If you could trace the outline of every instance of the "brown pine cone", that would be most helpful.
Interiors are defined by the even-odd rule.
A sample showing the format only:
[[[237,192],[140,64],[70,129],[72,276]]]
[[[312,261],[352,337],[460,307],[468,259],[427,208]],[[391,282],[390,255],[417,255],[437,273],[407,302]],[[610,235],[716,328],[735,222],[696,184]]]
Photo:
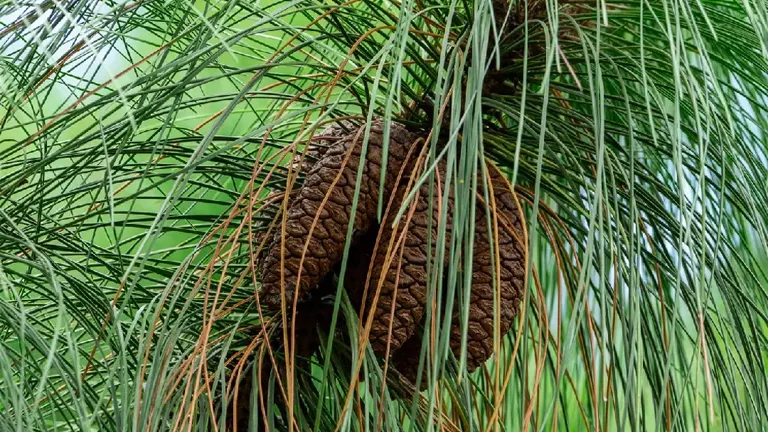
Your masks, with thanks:
[[[294,169],[298,168],[300,173],[306,174],[310,172],[314,166],[320,159],[324,157],[330,147],[336,142],[357,129],[354,124],[348,121],[340,121],[331,124],[311,139],[306,150],[303,154],[299,153],[294,157],[293,163]]]
[[[348,224],[353,216],[351,210],[365,130],[361,127],[330,146],[324,156],[313,166],[297,196],[288,209],[284,240],[280,231],[276,232],[263,263],[261,300],[268,306],[278,308],[282,299],[281,268],[284,272],[285,294],[287,302],[292,302],[294,293],[298,291],[299,301],[340,261],[344,249]],[[381,172],[383,125],[381,121],[374,121],[371,127],[369,144],[361,181],[358,205],[354,217],[354,227],[357,233],[365,233],[375,224]],[[390,129],[389,158],[385,186],[386,192],[391,190],[396,176],[388,173],[397,173],[404,163],[410,147],[417,139],[401,125],[392,122]],[[281,255],[284,250],[285,257],[281,267]],[[302,265],[302,255],[306,249],[306,253]],[[313,227],[317,215],[317,223]]]
[[[342,121],[333,123],[311,139],[307,145],[306,151],[297,153],[292,160],[292,168],[304,176],[308,174],[319,159],[325,155],[329,147],[344,136],[350,133],[351,130],[355,129],[354,125],[348,121]],[[287,209],[289,208],[299,189],[300,183],[296,183],[290,192],[287,189],[287,185],[283,185],[271,198],[279,197],[276,199],[272,199],[266,206],[261,207],[259,211],[260,215],[270,215],[273,219],[279,217],[283,203],[284,194],[289,193]],[[256,268],[261,268],[264,264],[264,260],[268,252],[268,248],[262,248],[254,258]],[[254,243],[259,244],[266,233],[259,230]]]
[[[439,164],[436,178],[432,199],[433,206],[431,216],[429,210],[429,182],[424,183],[410,205],[416,206],[409,221],[408,216],[409,212],[405,212],[396,229],[392,231],[391,227],[404,198],[407,194],[406,187],[400,187],[396,192],[396,197],[388,213],[382,229],[371,275],[371,283],[368,290],[368,303],[373,304],[380,283],[381,286],[369,338],[373,351],[380,355],[385,355],[388,341],[391,352],[395,352],[412,336],[417,324],[421,322],[425,307],[427,291],[427,256],[430,256],[434,267],[440,210],[438,197],[443,197],[445,188],[445,164]],[[387,257],[391,257],[391,262],[387,266]],[[400,238],[405,231],[404,240],[400,242]],[[449,207],[448,216],[452,213]]]
[[[486,205],[483,201],[482,183],[478,180],[477,205],[476,209],[472,275],[467,335],[467,367],[470,372],[482,364],[492,355],[494,347],[494,322],[498,321],[501,336],[505,335],[511,328],[513,320],[517,314],[525,285],[526,245],[523,214],[517,198],[503,174],[492,163],[488,162],[489,188],[489,197],[492,189],[494,202],[488,203],[487,207],[492,209],[495,204],[495,217],[491,214],[491,226],[498,226],[489,234]],[[461,352],[461,322],[458,301],[454,309],[451,339],[451,347],[457,358]],[[497,289],[500,295],[498,310],[494,304],[494,296]],[[491,241],[495,246],[493,253],[498,253],[500,260],[492,265],[496,259],[491,250]],[[489,235],[494,234],[498,236],[498,243]]]

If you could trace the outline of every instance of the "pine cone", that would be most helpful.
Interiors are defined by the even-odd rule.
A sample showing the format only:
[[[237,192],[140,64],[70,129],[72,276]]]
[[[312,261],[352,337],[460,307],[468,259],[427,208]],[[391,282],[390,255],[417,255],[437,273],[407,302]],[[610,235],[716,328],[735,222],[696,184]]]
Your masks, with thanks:
[[[351,122],[347,121],[334,122],[312,138],[304,154],[299,153],[294,157],[293,164],[294,168],[298,168],[300,173],[305,175],[310,172],[316,163],[324,157],[330,147],[339,140],[357,129]]]
[[[492,209],[495,204],[495,217],[491,213],[491,225],[498,227],[489,233],[486,206],[483,202],[482,183],[478,183],[472,275],[467,335],[467,367],[470,372],[486,361],[493,354],[494,332],[494,322],[498,321],[501,337],[510,330],[513,320],[518,312],[525,284],[526,248],[523,223],[524,219],[516,196],[503,175],[491,162],[487,163],[489,179],[489,196],[492,188],[494,202],[488,203],[487,207]],[[454,310],[451,338],[451,347],[457,358],[461,351],[461,323],[458,301]],[[495,309],[494,296],[497,289],[499,293],[499,307]],[[491,241],[495,246],[493,253],[498,253],[500,260],[492,265],[496,260],[491,251]],[[496,242],[490,234],[498,235],[498,242]],[[494,288],[494,277],[498,285]]]
[[[355,307],[361,305],[366,280],[370,279],[366,301],[371,305],[378,294],[370,336],[371,346],[378,355],[385,355],[388,343],[394,367],[405,380],[415,381],[422,338],[413,334],[424,316],[427,287],[427,256],[434,262],[441,200],[448,201],[448,229],[450,234],[453,196],[445,196],[445,165],[439,163],[433,196],[429,197],[430,183],[423,185],[396,227],[391,227],[408,191],[406,186],[412,169],[406,159],[415,137],[399,124],[392,124],[384,196],[394,195],[382,227],[378,229],[376,219],[382,162],[383,124],[376,120],[371,126],[368,154],[364,163],[357,212],[352,216],[351,207],[361,155],[364,129],[349,128],[350,124],[334,124],[315,137],[303,159],[294,159],[294,166],[307,173],[304,183],[289,204],[284,239],[280,231],[275,234],[263,260],[261,299],[269,307],[280,307],[281,298],[281,250],[285,255],[283,263],[286,300],[291,303],[295,294],[301,306],[297,312],[306,321],[296,325],[310,330],[301,332],[308,346],[297,347],[297,351],[311,355],[317,345],[315,330],[329,310],[318,298],[335,292],[338,269],[345,246],[347,227],[353,216],[355,232],[344,285]],[[515,194],[500,171],[488,162],[488,173],[493,199],[487,206],[494,207],[490,237],[483,193],[477,192],[476,226],[468,332],[468,370],[472,371],[493,354],[494,323],[498,322],[502,336],[508,332],[517,313],[524,286],[526,251],[522,213]],[[451,347],[458,357],[462,348],[459,304],[454,308]],[[497,289],[500,295],[500,306],[495,309],[494,298]],[[395,186],[402,168],[406,176]],[[494,266],[496,251],[501,258]],[[308,295],[314,289],[317,296]]]
[[[523,216],[517,199],[503,175],[492,163],[486,163],[494,200],[488,207],[495,206],[496,220],[490,220],[499,228],[494,233],[498,232],[497,248],[501,261],[492,267],[491,241],[495,241],[489,235],[486,204],[478,191],[475,224],[476,231],[473,252],[473,268],[468,329],[467,368],[470,373],[486,361],[493,354],[494,322],[498,316],[501,337],[508,333],[518,312],[524,289],[526,248],[523,225]],[[413,334],[392,356],[392,364],[404,379],[414,385],[417,377],[422,338],[420,334]],[[451,347],[457,357],[461,354],[461,322],[458,303],[454,309],[451,333]],[[499,279],[500,305],[498,312],[494,307],[494,278],[497,274]],[[424,391],[428,382],[423,375],[419,391]]]
[[[408,211],[404,214],[394,232],[391,227],[404,198],[408,192],[404,186],[397,189],[395,198],[384,223],[374,261],[368,295],[368,304],[373,304],[378,286],[381,285],[369,339],[373,349],[379,355],[385,355],[389,341],[391,353],[397,351],[402,344],[412,336],[417,324],[421,322],[425,307],[427,290],[427,256],[431,257],[432,266],[434,266],[440,211],[438,197],[444,196],[445,186],[445,164],[439,164],[438,169],[433,194],[431,201],[433,203],[431,216],[429,211],[430,195],[430,182],[424,183],[410,205],[416,205],[412,215],[408,221]],[[399,242],[404,232],[404,240]],[[391,263],[386,262],[391,256]],[[449,207],[448,216],[452,213]]]
[[[295,155],[292,161],[292,168],[302,175],[299,180],[306,176],[311,170],[319,159],[325,155],[331,145],[355,129],[354,125],[350,121],[335,122],[324,129],[310,140],[306,151]],[[260,208],[259,212],[260,216],[269,216],[272,221],[281,215],[285,193],[289,193],[287,209],[289,208],[300,187],[301,183],[297,183],[291,191],[287,191],[287,184],[275,192],[272,198],[279,197],[279,199],[272,200],[265,206]],[[269,248],[262,248],[254,258],[256,268],[262,268]],[[254,243],[259,244],[266,232],[258,231]]]
[[[374,121],[371,126],[367,157],[363,168],[358,205],[355,216],[351,212],[365,129],[359,128],[329,147],[324,156],[313,166],[296,198],[288,209],[284,240],[280,231],[276,232],[262,267],[262,301],[268,306],[278,308],[281,302],[281,268],[284,272],[285,296],[288,302],[292,302],[295,291],[301,301],[339,261],[345,246],[346,234],[349,221],[354,216],[354,228],[359,233],[366,233],[375,223],[380,184],[383,129],[381,121]],[[399,172],[415,137],[401,125],[392,122],[390,129],[388,172]],[[385,192],[392,190],[395,175],[386,174]],[[284,250],[285,258],[281,266],[281,254]],[[305,257],[302,265],[302,254],[306,251]],[[317,223],[312,227],[317,216]]]

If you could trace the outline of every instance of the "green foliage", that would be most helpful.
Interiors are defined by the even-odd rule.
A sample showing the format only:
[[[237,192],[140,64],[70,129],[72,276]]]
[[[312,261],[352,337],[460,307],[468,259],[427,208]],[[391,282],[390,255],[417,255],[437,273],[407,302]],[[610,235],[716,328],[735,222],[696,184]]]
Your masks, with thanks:
[[[226,401],[239,386],[235,378],[261,372],[272,359],[264,334],[275,330],[280,317],[259,309],[253,298],[258,281],[251,256],[263,247],[264,230],[274,229],[276,200],[296,179],[289,162],[316,129],[334,118],[384,116],[429,129],[448,145],[430,148],[430,160],[446,159],[456,197],[453,234],[439,238],[455,270],[435,273],[428,301],[466,304],[467,283],[459,269],[469,267],[474,226],[470,193],[482,155],[504,167],[525,205],[530,240],[530,279],[520,318],[494,358],[469,377],[448,348],[450,317],[429,313],[425,327],[432,329],[421,361],[429,389],[413,400],[392,399],[384,389],[383,363],[359,343],[355,315],[342,295],[336,297],[338,331],[323,335],[324,348],[283,382],[273,378],[250,396],[255,404],[266,399],[268,422],[278,428],[286,424],[278,405],[284,393],[293,401],[294,428],[301,430],[761,430],[768,419],[768,280],[764,271],[768,241],[768,84],[768,8],[763,0],[580,1],[526,0],[513,4],[505,31],[491,1],[241,1],[163,1],[104,2],[84,1],[0,2],[0,322],[0,430],[222,430]],[[252,409],[253,423],[265,423]]]

